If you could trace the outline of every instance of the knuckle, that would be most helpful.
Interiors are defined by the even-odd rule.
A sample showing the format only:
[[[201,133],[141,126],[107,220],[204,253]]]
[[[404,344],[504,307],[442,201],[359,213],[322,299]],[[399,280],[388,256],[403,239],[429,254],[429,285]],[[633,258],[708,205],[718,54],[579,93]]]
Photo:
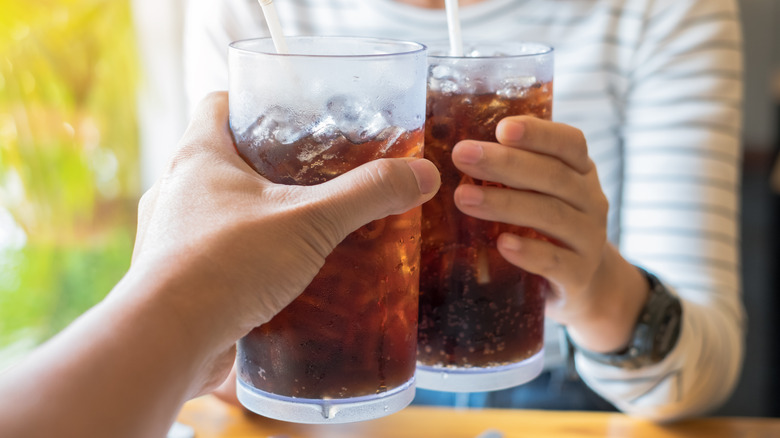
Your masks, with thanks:
[[[486,158],[480,164],[480,170],[483,174],[481,179],[485,180],[499,182],[511,186],[517,184],[517,179],[518,175],[528,174],[530,170],[527,162],[524,158],[524,153],[514,148],[498,145],[493,153],[486,154]]]
[[[610,207],[610,203],[608,198],[607,197],[603,192],[604,191],[599,190],[597,196],[596,201],[599,211],[600,211],[605,214],[607,213]]]
[[[394,162],[389,160],[379,160],[375,162],[372,170],[369,174],[371,177],[371,182],[377,186],[385,189],[388,195],[393,196],[402,192],[402,185],[394,175],[395,169]]]
[[[498,147],[495,154],[487,154],[484,167],[488,168],[499,167],[497,166],[506,167],[513,169],[519,169],[523,162],[519,155],[520,155],[516,149],[509,147],[502,146]]]
[[[175,152],[169,161],[163,176],[167,176],[175,174],[183,168],[186,168],[192,159],[197,156],[198,151],[196,147],[189,143],[185,143]]]
[[[581,129],[573,128],[573,133],[574,137],[572,142],[575,150],[579,153],[584,154],[584,156],[587,156],[587,141],[584,133]]]
[[[577,128],[574,128],[572,141],[569,147],[574,151],[577,158],[583,162],[589,160],[588,153],[587,141],[583,131]]]
[[[580,286],[589,284],[592,276],[591,272],[585,269],[579,268],[581,269],[572,269],[570,274],[570,278],[571,284],[576,285]]]
[[[561,226],[566,220],[566,214],[564,204],[560,201],[556,199],[549,198],[544,209],[544,219],[547,224],[551,227],[556,228]]]
[[[156,198],[156,186],[143,193],[139,200],[138,209],[139,216],[143,215],[143,214],[152,209],[154,202]]]
[[[569,141],[559,144],[559,149],[566,149],[566,151],[561,150],[557,152],[562,154],[565,153],[570,157],[575,168],[582,172],[586,172],[591,169],[595,169],[595,165],[590,158],[589,155],[587,140],[582,130],[570,126],[571,130],[571,137]]]
[[[204,97],[204,101],[207,102],[219,102],[226,101],[228,98],[228,93],[225,91],[211,91]]]
[[[510,189],[492,189],[488,188],[485,192],[486,193],[485,204],[487,207],[497,213],[509,213],[513,212],[516,206],[516,203],[512,196],[513,194]]]
[[[563,162],[556,160],[550,160],[550,164],[548,170],[542,174],[547,180],[545,183],[547,187],[554,187],[558,186],[569,187],[576,187],[578,186],[571,171]]]
[[[598,227],[590,236],[592,242],[590,247],[595,250],[599,251],[603,248],[606,243],[608,239],[607,233],[605,227]],[[597,260],[596,254],[594,254],[594,259]]]
[[[403,177],[399,167],[399,162],[395,160],[380,159],[374,162],[370,170],[367,174],[367,183],[375,187],[382,198],[383,202],[388,207],[388,214],[395,212],[406,204],[410,194],[413,193],[408,179]]]
[[[553,274],[559,270],[562,263],[562,259],[560,255],[557,250],[553,249],[540,267],[540,274],[543,276],[548,277]]]
[[[321,208],[311,209],[307,211],[311,226],[307,227],[309,232],[308,236],[305,240],[314,251],[317,254],[324,259],[347,234],[353,230],[346,229],[345,223],[337,219],[339,217],[337,213],[328,208]]]
[[[599,192],[595,199],[593,203],[594,204],[595,216],[598,220],[597,225],[601,228],[606,229],[608,223],[608,219],[610,206],[608,198],[602,193],[604,192]]]
[[[601,193],[598,200],[598,208],[604,224],[606,224],[608,215],[610,208],[610,204],[608,198],[602,193]]]

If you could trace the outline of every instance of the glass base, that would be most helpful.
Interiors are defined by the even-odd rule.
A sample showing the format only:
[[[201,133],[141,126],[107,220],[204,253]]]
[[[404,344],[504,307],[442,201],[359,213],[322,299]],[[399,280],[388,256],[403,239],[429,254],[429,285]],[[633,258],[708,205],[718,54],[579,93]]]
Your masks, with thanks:
[[[544,363],[543,347],[538,353],[527,359],[517,363],[493,367],[473,367],[469,368],[455,367],[431,366],[417,364],[416,372],[417,386],[424,389],[452,392],[475,392],[499,390],[521,385],[535,378],[541,373]]]
[[[242,405],[248,409],[260,415],[274,419],[298,423],[317,424],[330,424],[345,423],[369,420],[392,414],[404,408],[410,404],[415,394],[415,379],[413,376],[408,382],[387,392],[373,395],[341,399],[312,399],[281,396],[263,391],[253,387],[237,378],[237,396]]]

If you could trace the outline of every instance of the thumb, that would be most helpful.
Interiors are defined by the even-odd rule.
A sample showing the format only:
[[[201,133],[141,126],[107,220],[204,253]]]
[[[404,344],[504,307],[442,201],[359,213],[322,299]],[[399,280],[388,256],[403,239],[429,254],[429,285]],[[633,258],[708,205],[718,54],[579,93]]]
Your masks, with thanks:
[[[438,190],[441,182],[439,172],[434,164],[426,159],[401,158],[375,160],[360,166],[328,182],[310,188],[322,192],[313,194],[315,199],[327,200],[329,207],[325,211],[334,216],[328,221],[343,226],[343,236],[374,220],[380,219],[390,215],[403,213],[431,199]]]

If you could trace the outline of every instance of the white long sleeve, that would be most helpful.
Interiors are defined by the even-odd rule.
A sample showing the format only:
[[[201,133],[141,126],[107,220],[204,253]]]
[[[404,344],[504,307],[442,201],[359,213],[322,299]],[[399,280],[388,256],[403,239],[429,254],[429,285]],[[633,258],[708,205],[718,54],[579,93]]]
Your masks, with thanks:
[[[683,299],[684,316],[681,336],[674,352],[658,365],[629,373],[577,357],[577,368],[587,383],[624,411],[658,419],[670,419],[704,413],[722,403],[737,383],[743,355],[743,314],[739,289],[739,204],[742,73],[741,41],[735,4],[729,1],[653,2],[643,26],[642,42],[636,46],[628,75],[631,83],[626,93],[623,131],[625,166],[620,222],[620,248],[623,256],[655,273]]]
[[[744,314],[740,300],[739,219],[739,187],[742,80],[741,39],[736,0],[486,0],[475,5],[461,7],[461,26],[465,39],[535,40],[555,46],[554,120],[581,128],[588,141],[590,155],[597,165],[603,189],[610,202],[608,235],[628,260],[654,273],[682,299],[684,310],[681,336],[675,350],[660,364],[633,372],[596,363],[577,355],[577,371],[592,388],[625,412],[661,421],[704,413],[718,406],[732,391],[741,367],[744,344]],[[418,40],[447,38],[446,18],[443,11],[421,9],[387,0],[274,0],[287,35],[303,34],[376,36]],[[231,40],[267,35],[260,9],[255,0],[191,0],[186,35],[185,63],[190,101],[195,102],[208,91],[227,88],[226,47]],[[551,332],[545,350],[555,352],[556,337]],[[552,366],[558,359],[551,355],[545,359]]]

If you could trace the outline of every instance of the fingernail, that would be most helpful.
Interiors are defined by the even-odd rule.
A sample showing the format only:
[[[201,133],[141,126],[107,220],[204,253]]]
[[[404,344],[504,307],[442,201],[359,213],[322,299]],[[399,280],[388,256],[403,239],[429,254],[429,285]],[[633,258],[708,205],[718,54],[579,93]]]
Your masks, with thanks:
[[[458,190],[458,200],[462,205],[471,206],[477,206],[482,204],[484,200],[484,194],[482,190],[472,185],[461,185]]]
[[[475,164],[479,162],[483,157],[484,153],[482,146],[477,143],[469,142],[462,142],[455,146],[457,160],[463,163],[468,164]]]
[[[498,129],[502,132],[496,134],[504,140],[514,142],[520,141],[523,138],[525,129],[524,123],[515,121],[511,119],[506,119],[500,122]]]
[[[499,237],[499,244],[503,249],[514,252],[518,252],[521,248],[522,244],[520,239],[516,236],[509,234],[505,234]]]
[[[437,189],[439,179],[438,172],[434,164],[429,161],[420,159],[412,160],[407,162],[415,177],[421,194],[428,194]]]

